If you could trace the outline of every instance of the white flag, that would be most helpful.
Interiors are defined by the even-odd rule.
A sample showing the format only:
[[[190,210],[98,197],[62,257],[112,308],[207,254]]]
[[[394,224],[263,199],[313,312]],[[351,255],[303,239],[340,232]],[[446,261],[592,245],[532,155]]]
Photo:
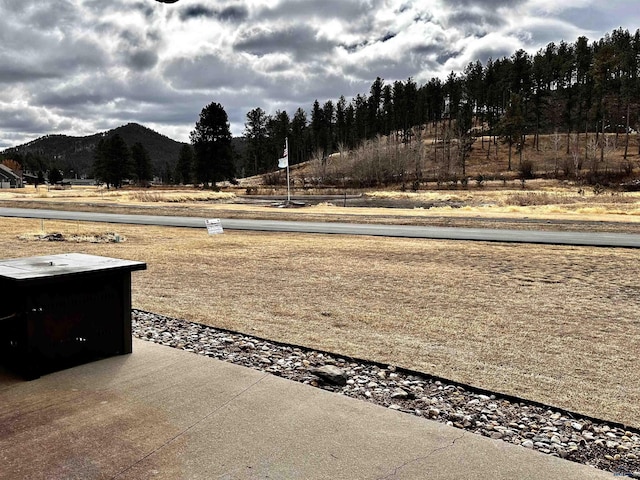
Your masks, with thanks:
[[[278,160],[278,167],[281,168],[287,168],[288,166],[288,141],[286,141],[285,144],[284,150],[283,157]]]

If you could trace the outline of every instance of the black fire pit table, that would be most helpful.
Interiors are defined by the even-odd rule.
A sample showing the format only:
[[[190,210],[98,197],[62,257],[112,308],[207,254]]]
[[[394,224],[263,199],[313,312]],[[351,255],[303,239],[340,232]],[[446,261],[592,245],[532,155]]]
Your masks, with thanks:
[[[28,379],[38,378],[42,374],[103,358],[132,352],[131,307],[131,272],[146,269],[146,263],[84,254],[72,253],[67,254],[0,260],[0,360],[9,368],[15,370]]]

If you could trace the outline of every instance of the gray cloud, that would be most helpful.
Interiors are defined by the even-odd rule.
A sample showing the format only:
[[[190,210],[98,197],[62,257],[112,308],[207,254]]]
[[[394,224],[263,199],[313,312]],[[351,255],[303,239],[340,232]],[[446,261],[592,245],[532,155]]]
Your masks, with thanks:
[[[32,47],[19,49],[15,48],[0,50],[0,82],[31,82],[35,80],[49,78],[59,78],[75,74],[84,70],[99,68],[105,65],[106,57],[100,46],[94,40],[83,38],[72,38],[64,37],[60,39],[36,39],[32,41]]]
[[[497,28],[504,26],[507,22],[506,18],[495,11],[488,11],[480,13],[471,11],[459,11],[451,14],[448,18],[448,22],[449,24],[466,31],[473,30],[477,30],[486,32],[493,31]]]
[[[53,5],[48,2],[37,3],[33,2],[27,13],[26,21],[37,29],[46,31],[54,29],[63,30],[78,20],[78,12],[74,8],[71,2],[67,0],[61,0]]]
[[[416,76],[416,72],[419,72],[430,64],[435,66],[435,63],[431,61],[423,55],[410,55],[401,59],[385,58],[377,58],[366,63],[353,65],[345,69],[345,72],[357,78],[368,78],[369,72],[376,71],[380,77],[391,81],[396,80],[406,80],[407,78]],[[367,84],[364,90],[357,90],[361,93],[367,93],[369,87],[373,80],[360,82]]]
[[[436,57],[444,51],[445,47],[444,45],[430,43],[428,44],[420,44],[412,48],[412,52],[418,55],[422,55],[432,57]]]
[[[192,5],[188,6],[180,11],[180,17],[182,21],[186,21],[195,18],[203,17],[208,18],[214,18],[216,15],[215,10],[199,3],[198,5]]]
[[[15,82],[29,82],[40,79],[57,77],[57,75],[32,65],[27,65],[14,59],[4,59],[0,56],[0,63],[2,66],[0,69],[0,83],[11,84]]]
[[[315,32],[306,26],[295,26],[293,27],[273,30],[258,28],[244,31],[234,46],[236,51],[243,51],[254,55],[261,56],[276,52],[287,52],[291,54],[298,60],[311,60],[321,55],[330,53],[336,44],[326,39],[319,38]]]
[[[614,29],[621,27],[628,30],[633,34],[640,26],[640,9],[637,4],[631,4],[631,2],[619,1],[613,1],[595,3],[589,10],[578,8],[569,8],[559,13],[558,19],[563,21],[586,33],[589,33],[593,40],[599,39],[603,32],[609,32]]]
[[[339,0],[326,0],[319,2],[316,0],[284,0],[286,1],[276,2],[275,6],[264,7],[257,15],[257,18],[281,21],[282,20],[318,18],[328,19],[331,18],[338,18],[347,21],[351,20],[355,24],[360,23],[363,17],[372,17],[378,9],[384,2],[384,0],[353,0],[349,1]]]
[[[249,9],[244,5],[240,4],[234,5],[230,5],[220,8],[215,8],[200,4],[195,5],[190,5],[180,10],[180,19],[183,21],[187,21],[191,19],[202,18],[216,19],[222,21],[227,21],[237,23],[244,21],[249,17]]]
[[[133,69],[138,71],[150,69],[156,65],[158,61],[158,57],[157,53],[153,50],[149,49],[142,49],[138,50],[132,51],[127,55],[126,61],[126,65]]]
[[[244,21],[248,18],[249,14],[247,7],[240,5],[235,6],[231,5],[217,12],[217,17],[221,20],[225,21],[240,22]]]
[[[132,6],[128,0],[110,0],[106,2],[102,0],[82,0],[81,4],[83,8],[97,14],[119,13],[130,11],[131,8],[138,9],[141,4],[140,1]]]
[[[10,106],[8,107],[0,108],[0,131],[5,130],[15,132],[37,133],[50,128],[56,128],[55,123],[34,108],[22,108]]]
[[[450,0],[446,3],[454,8],[459,6],[464,7],[474,7],[479,8],[490,11],[503,7],[508,7],[513,8],[519,5],[526,3],[526,0]]]
[[[140,1],[134,4],[133,8],[139,11],[144,17],[149,19],[153,18],[156,10],[154,5],[147,1]]]
[[[495,60],[498,59],[511,56],[514,52],[510,48],[498,45],[493,46],[487,46],[483,48],[475,50],[475,55],[476,59],[481,61],[483,65],[487,63],[489,59]]]
[[[65,88],[54,90],[48,90],[37,95],[36,98],[40,105],[47,107],[54,107],[62,109],[71,108],[83,108],[90,105],[101,105],[102,103],[110,101],[113,97],[113,93],[110,89],[90,88],[87,86],[79,86],[73,85]]]
[[[198,89],[198,90],[227,88],[232,89],[241,84],[244,88],[258,84],[260,74],[240,63],[225,60],[219,56],[211,54],[190,58],[179,58],[167,63],[163,71],[164,77],[176,88],[182,90]]]
[[[130,68],[137,71],[147,70],[153,68],[157,63],[159,58],[157,52],[161,37],[161,33],[152,28],[146,30],[140,26],[136,28],[129,28],[119,31],[118,35],[120,39],[119,52],[125,64]]]

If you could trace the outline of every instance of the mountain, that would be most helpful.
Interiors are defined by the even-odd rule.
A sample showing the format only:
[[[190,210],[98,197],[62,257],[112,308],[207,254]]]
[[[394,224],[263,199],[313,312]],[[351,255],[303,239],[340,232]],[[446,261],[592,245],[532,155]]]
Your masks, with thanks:
[[[63,135],[47,135],[22,145],[5,150],[2,154],[6,157],[20,159],[27,169],[35,170],[39,168],[47,169],[53,167],[63,170],[66,175],[90,176],[94,158],[94,151],[100,139],[114,135],[118,133],[129,147],[138,142],[143,145],[151,157],[154,174],[163,175],[168,170],[173,171],[179,155],[180,150],[185,144],[174,140],[139,124],[130,123],[111,130],[84,137],[78,137]]]

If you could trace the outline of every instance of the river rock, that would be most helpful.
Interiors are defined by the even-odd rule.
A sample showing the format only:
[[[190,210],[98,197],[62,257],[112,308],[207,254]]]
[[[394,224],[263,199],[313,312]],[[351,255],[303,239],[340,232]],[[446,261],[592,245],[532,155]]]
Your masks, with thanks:
[[[324,365],[317,368],[313,368],[309,369],[309,372],[314,375],[315,375],[324,381],[333,384],[343,386],[347,384],[348,377],[346,373],[341,369],[333,365]]]
[[[611,471],[633,472],[640,470],[640,433],[600,420],[582,418],[578,415],[565,415],[555,412],[553,408],[530,404],[525,401],[513,402],[498,395],[485,395],[416,373],[409,374],[393,367],[386,369],[368,362],[276,343],[264,339],[134,309],[132,313],[132,334],[138,338],[263,371],[339,394],[376,403],[394,410],[429,418],[485,436],[500,437],[505,441],[528,448],[555,455]]]
[[[391,398],[398,399],[406,399],[410,397],[409,393],[404,390],[400,388],[396,388],[391,394]]]

